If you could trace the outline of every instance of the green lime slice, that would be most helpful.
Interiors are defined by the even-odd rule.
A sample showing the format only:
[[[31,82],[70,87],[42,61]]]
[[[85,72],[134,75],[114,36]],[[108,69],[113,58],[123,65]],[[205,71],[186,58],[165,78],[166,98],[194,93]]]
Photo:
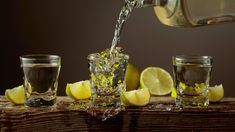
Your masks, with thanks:
[[[84,81],[80,81],[72,84],[67,84],[66,89],[66,94],[70,97],[74,99],[87,99],[91,97],[91,88],[90,81],[88,80]]]
[[[218,85],[213,86],[215,87],[209,87],[208,90],[208,95],[209,101],[214,102],[220,101],[224,96],[224,89],[222,84]]]
[[[12,89],[7,89],[5,92],[5,97],[11,102],[15,104],[24,104],[25,98],[25,94],[23,85],[16,87]]]
[[[74,98],[71,92],[70,87],[71,84],[67,84],[66,87],[66,91],[65,91],[67,96],[73,99],[77,99],[75,97]]]
[[[135,90],[124,92],[122,93],[120,97],[121,97],[122,104],[123,102],[125,105],[140,106],[144,106],[148,104],[150,99],[150,94],[148,88],[140,88],[142,89]]]
[[[140,79],[140,83],[141,87],[145,87],[149,89],[150,93],[153,95],[165,95],[170,94],[173,88],[173,81],[171,76],[168,72],[161,68],[157,67],[149,67],[145,69],[141,72]]]
[[[139,71],[133,64],[129,63],[127,67],[126,76],[125,74],[126,89],[128,91],[137,89],[139,87],[139,83],[140,73]]]

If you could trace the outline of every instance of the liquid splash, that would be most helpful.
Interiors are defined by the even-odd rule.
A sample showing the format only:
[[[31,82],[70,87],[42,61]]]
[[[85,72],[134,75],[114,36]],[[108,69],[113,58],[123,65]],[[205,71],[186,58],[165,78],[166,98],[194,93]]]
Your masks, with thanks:
[[[125,110],[125,107],[124,106],[118,107],[95,107],[93,106],[86,110],[86,112],[95,117],[98,119],[102,119],[100,120],[105,121],[110,118],[120,113],[120,112]]]
[[[94,66],[90,66],[90,71],[94,71],[98,73],[97,74],[91,73],[92,90],[93,91],[92,98],[92,104],[91,102],[83,104],[80,104],[79,108],[80,107],[81,107],[88,113],[95,117],[104,121],[116,115],[122,111],[125,110],[125,107],[121,105],[120,100],[120,92],[125,91],[125,83],[123,83],[125,70],[127,65],[126,59],[122,59],[125,58],[121,48],[115,46],[117,46],[117,45],[120,41],[121,32],[123,28],[124,24],[128,19],[129,18],[131,13],[136,5],[136,1],[125,0],[125,4],[121,10],[115,26],[114,36],[112,42],[111,48],[97,54],[99,59],[99,60],[94,68]],[[99,74],[99,71],[103,71],[101,73],[106,70],[105,74]],[[99,87],[94,89],[94,85]],[[98,105],[96,104],[106,104],[104,105]],[[109,103],[111,102],[108,100],[112,100],[113,102]],[[128,57],[127,61],[129,59],[129,55]],[[110,98],[110,99],[106,99],[106,98]],[[94,69],[95,67],[95,70],[91,70]],[[102,96],[107,96],[105,97]]]
[[[120,113],[120,112],[125,110],[125,107],[123,106],[118,106],[114,107],[114,106],[107,107],[97,106],[93,105],[92,101],[88,99],[89,100],[79,100],[72,102],[69,103],[69,106],[66,107],[70,110],[80,110],[85,112],[89,114],[99,120],[104,121],[105,121],[110,118]]]
[[[149,105],[148,108],[150,110],[157,110],[166,111],[170,111],[178,109],[175,105],[171,104],[164,104],[161,103],[157,104]]]
[[[92,103],[87,107],[85,111],[93,116],[98,117],[96,118],[101,118],[103,121],[111,117],[116,115],[121,111],[123,110],[123,106],[121,105],[120,94],[121,92],[125,91],[126,87],[125,80],[124,82],[126,68],[128,63],[129,57],[128,55],[124,54],[122,48],[118,47],[115,47],[111,53],[109,48],[99,53],[90,54],[88,57],[89,63],[90,78],[92,92],[91,101]]]

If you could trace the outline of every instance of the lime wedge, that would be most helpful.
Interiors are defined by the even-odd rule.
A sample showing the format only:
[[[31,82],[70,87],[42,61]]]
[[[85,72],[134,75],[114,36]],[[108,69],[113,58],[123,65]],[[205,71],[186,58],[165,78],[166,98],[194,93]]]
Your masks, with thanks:
[[[140,83],[141,87],[145,87],[149,89],[149,92],[153,95],[166,95],[170,93],[172,91],[173,87],[173,81],[171,76],[168,72],[161,68],[157,67],[149,67],[145,69],[141,72],[140,79]]]
[[[7,89],[5,92],[5,97],[11,102],[15,104],[24,104],[25,96],[24,88],[22,84],[21,86],[16,87],[12,89]]]
[[[173,88],[171,93],[171,97],[174,98],[176,98],[177,94],[177,92],[175,88]]]
[[[66,95],[71,98],[73,99],[77,99],[72,95],[70,88],[70,85],[72,84],[67,84],[66,87]]]
[[[209,92],[208,90],[208,95],[209,101],[214,102],[220,101],[223,97],[224,95],[224,89],[222,84],[218,85],[213,86],[215,87],[210,87],[208,88]]]
[[[72,84],[67,84],[66,89],[66,94],[70,97],[74,99],[86,99],[91,97],[91,90],[90,81],[88,80],[84,81],[80,81]]]
[[[9,89],[8,88],[5,92],[5,97],[9,102],[10,100],[10,98],[8,94]]]
[[[137,89],[139,87],[139,83],[140,73],[139,71],[133,64],[129,63],[127,67],[126,76],[125,74],[126,89],[128,91]]]
[[[126,105],[139,106],[144,106],[148,104],[150,99],[150,94],[148,88],[144,88],[136,90],[135,90],[124,92],[122,93],[120,97],[121,97],[121,101]]]

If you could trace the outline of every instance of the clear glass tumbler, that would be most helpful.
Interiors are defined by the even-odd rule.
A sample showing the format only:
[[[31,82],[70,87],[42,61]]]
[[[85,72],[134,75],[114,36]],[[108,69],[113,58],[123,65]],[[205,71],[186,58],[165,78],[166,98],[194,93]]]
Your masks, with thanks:
[[[128,55],[120,53],[119,55],[112,58],[113,59],[110,58],[102,57],[102,55],[98,53],[96,53],[88,55],[89,70],[91,79],[92,94],[91,98],[94,106],[104,106],[104,107],[108,106],[112,106],[116,107],[121,106],[120,95],[121,92],[126,90],[126,85],[124,79],[129,57]]]
[[[56,100],[57,91],[58,85],[58,80],[61,64],[61,59],[59,56],[55,55],[40,55],[34,54],[36,55],[26,55],[20,56],[21,66],[23,70],[24,76],[24,81],[25,95],[26,99],[25,100],[25,106],[28,107],[43,107],[52,106],[55,104]]]
[[[189,107],[206,107],[209,105],[208,94],[208,90],[210,79],[212,64],[212,57],[208,56],[194,56],[180,55],[176,55],[178,56],[173,56],[173,63],[174,71],[173,69],[174,78],[174,82],[177,93],[176,102],[176,106],[184,108]]]

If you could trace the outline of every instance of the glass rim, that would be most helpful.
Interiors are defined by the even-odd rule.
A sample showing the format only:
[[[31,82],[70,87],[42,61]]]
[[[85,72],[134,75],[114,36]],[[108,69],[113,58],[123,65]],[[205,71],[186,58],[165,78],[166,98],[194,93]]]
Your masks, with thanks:
[[[96,56],[100,53],[92,53],[88,55],[87,58],[88,60],[93,61],[98,59],[98,60],[103,58],[99,58]],[[130,58],[128,54],[126,54],[122,53],[122,58],[128,60]]]
[[[212,56],[204,55],[176,55],[172,57],[174,59],[178,61],[187,59],[192,60],[199,60],[212,59]]]
[[[187,65],[191,64],[202,65],[212,66],[213,60],[211,56],[201,55],[176,55],[172,57],[173,66],[174,65]]]
[[[60,56],[56,55],[42,54],[29,54],[27,55],[21,55],[19,58],[22,60],[59,60],[62,58]]]

